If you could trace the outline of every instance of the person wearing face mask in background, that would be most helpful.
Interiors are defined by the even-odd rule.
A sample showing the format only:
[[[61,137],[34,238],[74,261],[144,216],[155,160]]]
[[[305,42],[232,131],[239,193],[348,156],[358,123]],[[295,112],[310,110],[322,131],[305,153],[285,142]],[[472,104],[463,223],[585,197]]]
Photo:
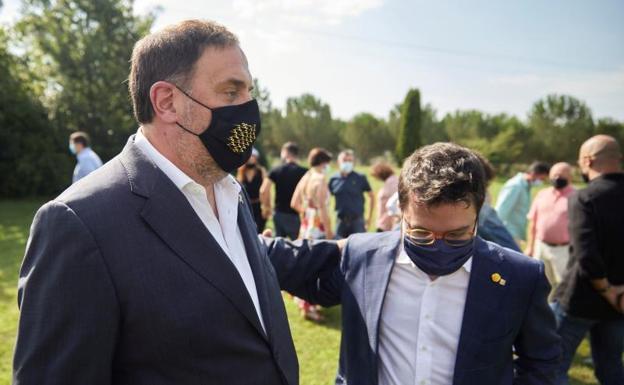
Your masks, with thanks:
[[[401,230],[381,233],[355,234],[348,238],[340,267],[332,275],[321,278],[315,287],[291,288],[292,293],[324,306],[342,304],[342,334],[337,384],[402,385],[406,384],[461,385],[497,384],[552,385],[561,352],[553,314],[546,300],[550,288],[541,262],[476,236],[479,210],[485,199],[486,183],[481,161],[472,151],[452,143],[437,143],[419,148],[404,162],[399,179],[399,203],[402,213]]]
[[[570,259],[567,272],[555,293],[555,302],[553,306],[558,322],[558,331],[562,339],[563,355],[558,372],[557,385],[567,385],[569,368],[579,345],[589,332],[595,377],[603,385],[624,385],[624,369],[622,358],[624,351],[624,256],[622,245],[624,238],[624,173],[622,169],[622,152],[619,143],[611,136],[597,135],[584,142],[580,148],[578,163],[582,174],[589,183],[587,187],[578,191],[569,198],[569,209]]]
[[[568,198],[576,191],[572,185],[572,168],[568,163],[560,162],[551,167],[549,176],[552,186],[539,191],[532,203],[529,213],[527,217],[529,221],[529,231],[528,244],[525,254],[533,257],[544,262],[546,275],[554,291],[564,275],[569,258],[568,206]]]
[[[490,241],[519,252],[521,251],[511,235],[498,216],[491,204],[491,197],[487,190],[491,182],[496,176],[494,168],[487,158],[475,151],[475,155],[481,160],[485,174],[486,192],[486,196],[478,216],[478,227],[477,234],[485,240]]]
[[[293,240],[297,239],[301,224],[299,214],[291,208],[291,202],[296,186],[308,170],[298,164],[299,146],[293,142],[287,142],[282,146],[280,156],[281,160],[281,164],[270,171],[260,190],[263,209],[267,219],[271,214],[271,188],[275,183],[275,208],[273,214],[273,221],[275,230],[275,234],[279,237],[287,237]]]
[[[76,156],[77,160],[77,163],[73,172],[72,183],[75,183],[97,169],[102,166],[102,162],[98,155],[91,149],[89,136],[84,132],[77,131],[71,134],[69,138],[69,149],[72,154]]]
[[[299,368],[279,284],[313,286],[326,269],[329,275],[339,263],[340,253],[336,243],[259,238],[246,195],[231,173],[248,161],[261,126],[259,108],[251,93],[253,83],[248,63],[236,36],[224,27],[211,21],[187,20],[149,34],[135,44],[132,55],[129,90],[139,128],[119,155],[39,209],[32,225],[19,280],[18,297],[20,316],[13,366],[13,383],[23,385],[201,384],[208,385],[298,385]]]
[[[370,228],[375,207],[375,196],[365,175],[358,173],[354,171],[355,157],[352,150],[344,150],[339,154],[338,159],[339,172],[330,178],[329,185],[329,190],[335,197],[336,202],[335,207],[337,214],[336,238],[347,238],[350,234],[365,232]],[[369,200],[368,215],[366,221],[364,218],[364,193],[367,193]]]
[[[531,195],[531,188],[542,185],[544,180],[548,177],[550,166],[544,163],[535,161],[537,162],[532,163],[526,172],[521,172],[505,182],[498,195],[497,202],[495,208],[499,217],[518,245],[522,248],[526,240],[527,220],[527,215],[530,209]]]
[[[294,191],[291,201],[291,207],[301,215],[301,227],[299,231],[299,237],[303,239],[333,239],[331,224],[331,219],[329,215],[329,199],[330,195],[327,186],[327,175],[332,154],[321,148],[314,148],[309,152],[308,159],[310,169],[301,179]],[[295,297],[296,302],[303,318],[317,322],[321,322],[325,319],[321,313],[321,308]]]
[[[265,227],[266,222],[265,211],[263,212],[260,196],[260,190],[263,182],[266,177],[266,170],[258,163],[259,161],[260,155],[257,149],[253,148],[250,157],[244,165],[238,168],[237,174],[237,178],[236,178],[246,191],[250,201],[253,215],[257,227],[258,233],[262,233]]]

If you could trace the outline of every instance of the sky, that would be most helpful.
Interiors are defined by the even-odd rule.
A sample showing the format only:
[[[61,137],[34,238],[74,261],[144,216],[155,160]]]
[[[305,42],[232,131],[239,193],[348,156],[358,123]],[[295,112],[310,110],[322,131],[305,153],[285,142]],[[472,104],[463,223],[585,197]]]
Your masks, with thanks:
[[[420,88],[422,104],[430,103],[438,112],[438,116],[457,110],[476,109],[491,113],[507,113],[525,119],[535,101],[551,93],[567,94],[579,98],[591,108],[594,118],[609,117],[624,121],[624,1],[620,0],[488,0],[455,1],[389,0],[135,0],[135,13],[142,14],[160,7],[154,30],[185,19],[200,18],[217,21],[236,33],[249,60],[251,72],[270,93],[274,106],[284,108],[287,97],[310,93],[330,105],[334,117],[348,119],[359,112],[369,112],[379,117],[386,117],[393,106],[401,102],[410,88]],[[19,17],[19,0],[4,0],[0,15],[0,22],[9,23]]]

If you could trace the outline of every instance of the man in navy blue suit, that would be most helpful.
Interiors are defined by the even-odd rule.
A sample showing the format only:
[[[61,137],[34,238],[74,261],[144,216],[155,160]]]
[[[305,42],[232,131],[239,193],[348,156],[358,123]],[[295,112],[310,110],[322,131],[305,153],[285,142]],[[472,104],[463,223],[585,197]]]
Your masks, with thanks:
[[[441,385],[552,384],[560,353],[559,339],[555,330],[555,319],[547,303],[550,287],[544,273],[543,264],[514,251],[483,240],[476,235],[479,210],[484,202],[485,186],[483,166],[473,152],[455,144],[437,143],[419,149],[407,159],[401,173],[399,185],[399,202],[403,213],[402,230],[378,234],[357,234],[348,239],[340,269],[332,276],[322,279],[316,287],[298,288],[289,286],[287,277],[280,277],[285,287],[300,296],[327,306],[342,303],[343,329],[340,363],[336,384],[363,385],[385,385],[424,384]]]

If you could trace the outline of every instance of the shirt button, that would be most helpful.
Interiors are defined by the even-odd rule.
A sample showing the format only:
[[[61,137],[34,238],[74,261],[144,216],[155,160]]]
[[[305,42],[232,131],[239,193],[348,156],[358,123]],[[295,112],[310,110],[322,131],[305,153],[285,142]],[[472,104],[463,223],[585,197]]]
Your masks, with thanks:
[[[421,385],[425,385],[427,382],[427,381],[423,379],[423,380],[420,381],[420,383]]]
[[[425,346],[424,346],[420,349],[423,351],[427,351],[427,347]]]
[[[431,318],[432,317],[428,314],[426,314],[425,317],[425,319],[430,320]]]

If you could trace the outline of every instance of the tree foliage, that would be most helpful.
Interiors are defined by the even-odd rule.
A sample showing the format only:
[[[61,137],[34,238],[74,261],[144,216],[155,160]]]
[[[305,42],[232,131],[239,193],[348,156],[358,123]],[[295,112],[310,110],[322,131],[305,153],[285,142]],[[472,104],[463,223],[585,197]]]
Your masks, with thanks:
[[[420,93],[418,89],[410,89],[406,96],[401,109],[401,117],[398,136],[396,146],[396,159],[400,162],[411,154],[417,148],[421,145],[421,140],[422,118],[421,110]]]
[[[24,2],[24,15],[16,27],[22,38],[26,53],[31,59],[31,68],[38,76],[41,92],[50,111],[50,115],[66,134],[78,130],[86,131],[91,136],[94,148],[105,161],[120,151],[129,136],[137,127],[128,97],[126,81],[129,71],[129,61],[134,43],[149,31],[155,16],[138,17],[134,15],[131,1],[114,0],[104,1],[76,0],[29,0]]]
[[[0,196],[52,195],[69,185],[74,160],[67,151],[68,134],[81,129],[91,134],[94,148],[105,161],[118,153],[136,127],[126,86],[131,52],[135,43],[150,30],[156,15],[135,16],[132,0],[24,0],[21,20],[9,30],[0,29],[0,176]],[[350,146],[364,162],[392,151],[399,162],[421,145],[442,141],[452,141],[480,151],[502,170],[514,164],[525,164],[537,159],[549,161],[574,161],[581,143],[592,135],[600,133],[612,135],[624,145],[624,124],[608,117],[594,121],[590,109],[580,100],[570,95],[548,95],[533,105],[526,120],[503,114],[490,114],[475,110],[455,111],[438,120],[436,109],[428,103],[421,108],[421,95],[417,89],[410,89],[403,102],[394,106],[385,119],[363,111],[346,121],[333,118],[330,105],[312,94],[304,94],[287,99],[284,108],[272,104],[270,92],[254,79],[254,95],[261,108],[262,130],[257,144],[263,156],[276,156],[283,142],[296,141],[304,154],[313,147],[325,147],[333,153]]]
[[[343,142],[346,146],[355,150],[359,159],[366,161],[375,156],[382,155],[386,151],[393,146],[394,140],[389,129],[387,124],[384,120],[378,119],[369,113],[360,113],[352,118],[346,125],[343,134]]]
[[[0,197],[14,197],[55,194],[71,181],[70,166],[70,157],[67,151],[66,141],[60,138],[58,131],[47,115],[47,111],[35,96],[28,82],[27,68],[23,61],[10,53],[6,44],[7,32],[0,28],[0,176]]]
[[[535,140],[534,148],[541,156],[543,160],[554,162],[563,160],[568,161],[576,160],[580,145],[595,132],[591,111],[582,101],[571,96],[552,94],[534,104],[529,116],[529,123]]]

